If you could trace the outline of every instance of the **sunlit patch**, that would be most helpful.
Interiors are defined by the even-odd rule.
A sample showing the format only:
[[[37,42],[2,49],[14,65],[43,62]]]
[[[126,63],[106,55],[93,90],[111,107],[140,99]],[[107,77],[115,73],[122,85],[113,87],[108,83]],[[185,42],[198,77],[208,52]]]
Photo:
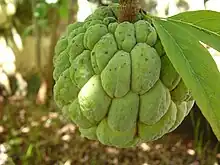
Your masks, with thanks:
[[[16,5],[15,7],[14,3],[7,3],[6,8],[7,14],[10,15],[14,15],[16,11]]]
[[[49,115],[50,120],[51,119],[55,119],[59,117],[57,116],[59,116],[57,112],[50,112]]]
[[[0,133],[3,133],[4,131],[4,127],[0,125]]]
[[[64,135],[60,138],[64,141],[70,141],[71,140],[71,136],[67,134]]]
[[[58,2],[58,0],[45,0],[46,3],[50,4],[54,4]]]
[[[23,108],[21,111],[20,109],[19,116],[20,120],[23,121],[25,120],[25,116],[26,112]]]
[[[176,147],[180,147],[182,143],[180,142],[182,141],[178,141],[175,145]]]
[[[23,45],[22,40],[20,36],[15,28],[12,28],[12,33],[14,41],[16,45],[20,52],[21,51],[23,50]]]
[[[13,51],[10,47],[6,46],[7,47],[0,46],[0,65],[1,65],[3,70],[7,75],[11,75],[14,74],[16,69],[15,64],[15,56]]]
[[[67,160],[63,165],[71,165],[71,160]]]
[[[31,124],[32,127],[35,127],[40,125],[39,122],[35,121],[32,121]]]
[[[112,160],[112,164],[116,164],[115,165],[119,164],[119,161],[117,157],[116,157]]]
[[[5,146],[6,145],[1,144],[0,147],[0,153],[5,153],[7,150]]]
[[[92,3],[94,4],[88,2],[87,0],[80,0],[79,2],[78,0],[79,11],[78,9],[77,17],[77,21],[81,22],[85,20],[89,15],[93,13],[94,9],[98,8],[97,7],[97,4]]]
[[[145,162],[146,163],[141,164],[144,165],[151,165],[149,164]]]
[[[195,150],[191,149],[189,149],[188,148],[187,153],[192,156],[195,155]]]
[[[22,133],[28,133],[30,130],[30,128],[28,127],[22,127],[21,130]]]
[[[49,128],[51,126],[52,122],[52,121],[53,120],[50,119],[46,120],[46,121],[44,125],[45,128]]]
[[[205,4],[206,9],[209,10],[220,11],[220,1],[218,0],[208,0]]]
[[[99,142],[98,141],[94,141],[91,145],[92,148],[98,148],[99,146]]]
[[[119,154],[119,150],[115,148],[109,147],[107,147],[106,150],[107,153],[114,154]]]
[[[218,69],[220,73],[220,52],[219,52],[213,48],[206,44],[201,41],[199,41],[201,45],[203,45],[209,52],[213,58],[218,68]]]
[[[7,44],[7,43],[4,37],[0,36],[0,50],[1,50],[8,45]]]
[[[60,135],[60,134],[67,133],[75,133],[75,131],[76,127],[72,124],[68,124],[64,126],[60,129],[59,129],[57,133]]]
[[[162,148],[164,146],[161,144],[156,144],[155,149],[158,150]]]
[[[0,153],[0,165],[5,165],[6,161],[7,163],[8,155],[4,153]]]
[[[48,116],[42,116],[41,118],[41,122],[42,120],[43,122],[47,120],[48,118]]]
[[[142,143],[140,146],[143,151],[150,151],[151,150],[150,146],[145,143]]]
[[[205,9],[204,0],[187,0],[188,3],[190,8],[189,10],[193,11],[196,10],[200,10]]]
[[[220,56],[213,56],[214,59],[217,65],[219,71],[220,73]]]

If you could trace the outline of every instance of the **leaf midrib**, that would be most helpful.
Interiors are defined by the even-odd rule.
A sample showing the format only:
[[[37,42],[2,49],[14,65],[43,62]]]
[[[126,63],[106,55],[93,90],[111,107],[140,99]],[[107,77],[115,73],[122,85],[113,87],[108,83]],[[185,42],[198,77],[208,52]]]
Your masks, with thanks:
[[[170,22],[174,21],[172,22],[176,22],[188,25],[201,30],[206,31],[209,33],[213,34],[219,37],[220,37],[220,34],[219,36],[218,32],[214,32],[207,29],[199,26],[195,24],[188,22],[180,20],[178,20],[171,18],[167,18],[167,20],[171,21]]]

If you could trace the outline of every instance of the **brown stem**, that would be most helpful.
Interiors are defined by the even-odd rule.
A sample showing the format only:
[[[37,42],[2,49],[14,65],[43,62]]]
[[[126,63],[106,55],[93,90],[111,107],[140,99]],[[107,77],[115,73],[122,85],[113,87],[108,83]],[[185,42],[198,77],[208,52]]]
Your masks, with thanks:
[[[72,22],[74,10],[73,9],[73,1],[71,0],[69,0],[69,4],[67,5],[69,5],[68,14],[68,24],[71,24]]]
[[[42,77],[42,73],[41,58],[41,42],[42,34],[42,30],[38,23],[38,19],[33,15],[34,31],[34,37],[36,38],[35,43],[35,56],[38,69],[38,73],[40,74],[40,77]],[[33,11],[34,11],[38,1],[37,0],[33,0],[32,3],[32,7]]]
[[[59,12],[55,7],[53,10],[54,15],[53,18],[53,22],[51,30],[50,47],[49,55],[48,66],[47,76],[48,90],[48,97],[51,98],[52,96],[53,82],[54,84],[53,79],[53,57],[55,53],[54,50],[55,52],[55,48],[58,38],[58,29],[60,22],[60,17],[58,12]]]
[[[128,22],[133,22],[135,21],[137,17],[137,13],[138,13],[140,8],[140,4],[139,0],[121,0],[119,1],[120,7],[119,22],[130,21]]]

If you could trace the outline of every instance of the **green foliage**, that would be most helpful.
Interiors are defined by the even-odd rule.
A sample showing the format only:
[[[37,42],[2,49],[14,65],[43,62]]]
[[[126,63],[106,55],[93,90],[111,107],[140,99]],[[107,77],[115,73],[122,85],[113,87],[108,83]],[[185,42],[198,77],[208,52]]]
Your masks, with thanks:
[[[47,14],[48,10],[47,5],[46,3],[40,2],[41,3],[37,3],[35,8],[34,11],[34,17],[39,18],[37,19],[41,19],[44,18]]]
[[[203,114],[207,119],[210,123],[218,139],[220,140],[220,112],[219,110],[220,104],[219,100],[220,96],[220,86],[216,84],[220,84],[220,76],[219,71],[213,59],[209,53],[200,42],[201,41],[208,45],[212,46],[218,50],[220,50],[219,42],[220,44],[219,29],[220,13],[208,11],[188,12],[175,16],[166,19],[156,18],[153,19],[153,23],[157,31],[163,46],[170,60],[177,71],[180,74],[186,85],[191,91],[193,96],[200,108]]]
[[[200,11],[190,11],[183,13],[178,14],[168,18],[169,21],[178,22],[182,25],[181,26],[188,30],[199,40],[210,46],[219,51],[220,51],[219,41],[220,39],[220,35],[219,16],[220,16],[219,12],[206,10],[202,10]]]
[[[151,141],[159,138],[178,127],[193,106],[187,106],[193,100],[188,89],[168,58],[162,63],[164,57],[167,57],[165,53],[158,55],[156,44],[158,39],[155,28],[147,21],[140,18],[135,23],[125,22],[117,23],[117,16],[114,12],[118,4],[114,4],[107,7],[100,7],[83,22],[77,22],[69,25],[64,35],[60,37],[55,49],[54,64],[54,78],[56,82],[54,89],[54,98],[57,104],[65,116],[72,120],[75,124],[79,126],[81,134],[88,139],[97,140],[106,145],[114,146],[123,148],[132,147],[143,141]],[[168,74],[164,74],[162,69],[170,71]],[[186,105],[182,109],[180,104]],[[162,82],[169,82],[171,80],[171,84]]]
[[[52,21],[51,16],[51,12],[54,8],[55,10],[56,11],[52,13],[52,15],[57,14],[62,18],[66,19],[67,17],[68,19],[68,10],[69,12],[68,4],[69,6],[68,1],[64,0],[59,0],[55,3],[47,3],[47,1],[45,0],[39,0],[37,1],[36,2],[36,6],[33,7],[27,11],[26,10],[27,14],[31,15],[32,16],[28,19],[31,20],[35,17],[37,20],[34,25],[34,23],[32,21],[27,24],[24,29],[22,35],[24,37],[28,36],[28,35],[32,34],[33,31],[36,25],[42,29],[43,29],[44,32],[50,32],[50,28],[52,24],[54,24],[55,23],[50,21]],[[31,8],[31,3],[29,2],[24,1],[23,3],[28,3],[28,7]],[[25,8],[24,5],[25,4],[19,4],[21,5],[20,8]],[[74,8],[76,5],[77,4],[74,4]],[[23,15],[24,14],[25,11],[23,11]],[[22,15],[19,15],[20,18]],[[25,9],[21,9],[19,10],[23,10]]]

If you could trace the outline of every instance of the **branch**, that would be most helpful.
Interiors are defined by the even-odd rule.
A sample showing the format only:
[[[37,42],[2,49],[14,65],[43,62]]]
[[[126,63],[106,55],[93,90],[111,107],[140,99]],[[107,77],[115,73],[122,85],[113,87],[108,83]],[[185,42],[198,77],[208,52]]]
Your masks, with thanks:
[[[136,20],[137,14],[138,13],[140,8],[140,4],[139,0],[121,0],[119,1],[120,7],[119,22],[129,21],[130,22],[134,22]]]

